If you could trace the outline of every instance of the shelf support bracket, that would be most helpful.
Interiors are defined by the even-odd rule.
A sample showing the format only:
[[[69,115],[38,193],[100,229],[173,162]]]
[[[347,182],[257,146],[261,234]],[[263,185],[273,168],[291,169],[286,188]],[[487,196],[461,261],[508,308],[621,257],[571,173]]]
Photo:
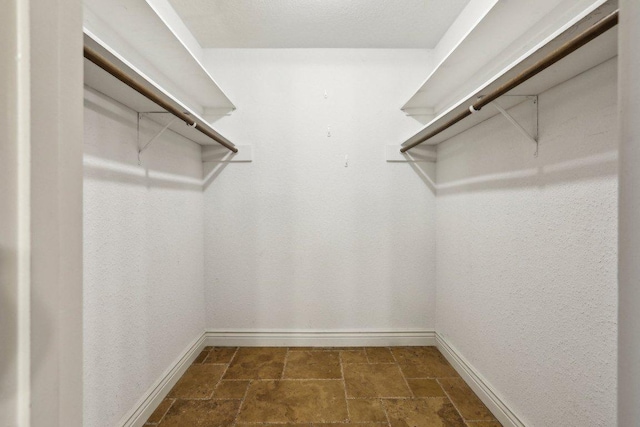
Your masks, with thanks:
[[[141,155],[149,146],[153,142],[165,132],[175,121],[179,119],[178,117],[173,117],[163,128],[152,137],[149,141],[144,144],[144,146],[140,147],[140,143],[138,142],[138,165],[141,165]],[[140,121],[144,116],[145,113],[138,113],[138,140],[140,136]]]
[[[535,148],[534,157],[538,157],[538,150],[539,146],[538,137],[538,99],[537,95],[528,97],[532,100],[534,113],[534,118],[533,135],[531,134],[521,125],[504,109],[496,102],[491,102],[491,105],[495,107],[512,125],[530,141],[535,144]]]

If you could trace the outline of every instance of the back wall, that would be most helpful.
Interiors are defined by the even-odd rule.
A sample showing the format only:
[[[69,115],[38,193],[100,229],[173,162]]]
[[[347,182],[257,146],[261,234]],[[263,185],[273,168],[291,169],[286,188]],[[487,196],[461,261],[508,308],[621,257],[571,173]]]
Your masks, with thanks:
[[[398,110],[428,73],[429,53],[424,50],[276,49],[208,49],[204,64],[239,108],[234,113],[215,122],[219,130],[236,143],[254,145],[254,163],[227,165],[223,172],[212,164],[204,165],[208,176],[204,192],[205,220],[205,288],[208,329],[233,330],[379,330],[433,330],[435,315],[435,193],[409,165],[385,163],[385,145],[397,143],[421,125]]]

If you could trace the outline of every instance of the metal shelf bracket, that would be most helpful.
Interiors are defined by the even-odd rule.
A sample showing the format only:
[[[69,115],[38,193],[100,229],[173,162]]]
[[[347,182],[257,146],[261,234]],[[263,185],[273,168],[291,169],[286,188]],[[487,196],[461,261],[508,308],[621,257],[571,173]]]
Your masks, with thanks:
[[[504,109],[495,101],[490,104],[497,109],[512,125],[530,141],[535,145],[534,157],[537,157],[539,145],[538,136],[538,96],[536,95],[526,96],[532,107],[533,113],[533,127],[532,125],[533,134],[530,133],[521,125]]]
[[[166,125],[141,147],[140,144],[140,122],[146,114],[152,114],[150,113],[138,113],[138,126],[137,130],[138,144],[138,165],[141,165],[141,155],[150,145],[154,141],[164,133],[175,121],[180,118],[174,116]],[[172,114],[165,112],[153,112],[153,114]]]

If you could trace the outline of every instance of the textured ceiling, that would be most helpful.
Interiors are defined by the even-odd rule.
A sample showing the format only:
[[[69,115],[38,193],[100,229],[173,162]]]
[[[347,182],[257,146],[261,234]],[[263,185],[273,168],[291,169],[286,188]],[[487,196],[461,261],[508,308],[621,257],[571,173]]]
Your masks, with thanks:
[[[203,48],[433,48],[469,0],[170,0],[172,5]]]

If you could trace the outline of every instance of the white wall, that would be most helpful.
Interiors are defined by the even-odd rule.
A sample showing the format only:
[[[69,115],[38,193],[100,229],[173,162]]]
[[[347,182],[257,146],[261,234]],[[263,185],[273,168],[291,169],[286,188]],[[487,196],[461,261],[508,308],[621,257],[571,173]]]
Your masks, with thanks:
[[[613,426],[616,418],[616,351],[617,139],[616,63],[613,59],[539,96],[540,155],[534,159],[531,146],[502,116],[497,116],[439,146],[437,170],[438,190],[437,217],[437,331],[489,382],[526,426]],[[531,121],[528,111],[523,105],[511,111],[525,125]]]
[[[620,161],[619,250],[619,365],[618,369],[619,387],[619,411],[618,418],[620,426],[628,426],[636,424],[640,418],[640,363],[640,334],[638,330],[638,314],[640,310],[640,260],[640,169],[638,165],[640,161],[640,91],[640,52],[637,47],[637,41],[640,36],[640,2],[633,0],[622,0],[621,5],[621,20],[619,30],[620,74],[619,98],[620,102]]]
[[[93,427],[114,426],[125,415],[176,360],[193,340],[200,336],[204,328],[203,281],[203,215],[200,146],[170,132],[166,132],[142,154],[142,166],[138,166],[136,131],[137,114],[131,110],[89,90],[85,90],[84,219],[84,387],[84,425]],[[148,123],[143,125],[142,140],[147,141],[159,127]]]
[[[239,108],[231,116],[220,119],[215,125],[234,142],[254,145],[254,163],[228,165],[205,184],[205,286],[207,298],[207,325],[208,329],[244,330],[433,330],[435,303],[434,238],[435,192],[407,164],[385,163],[385,144],[396,144],[421,125],[398,110],[429,71],[429,52],[405,50],[248,49],[206,50],[205,65]]]

